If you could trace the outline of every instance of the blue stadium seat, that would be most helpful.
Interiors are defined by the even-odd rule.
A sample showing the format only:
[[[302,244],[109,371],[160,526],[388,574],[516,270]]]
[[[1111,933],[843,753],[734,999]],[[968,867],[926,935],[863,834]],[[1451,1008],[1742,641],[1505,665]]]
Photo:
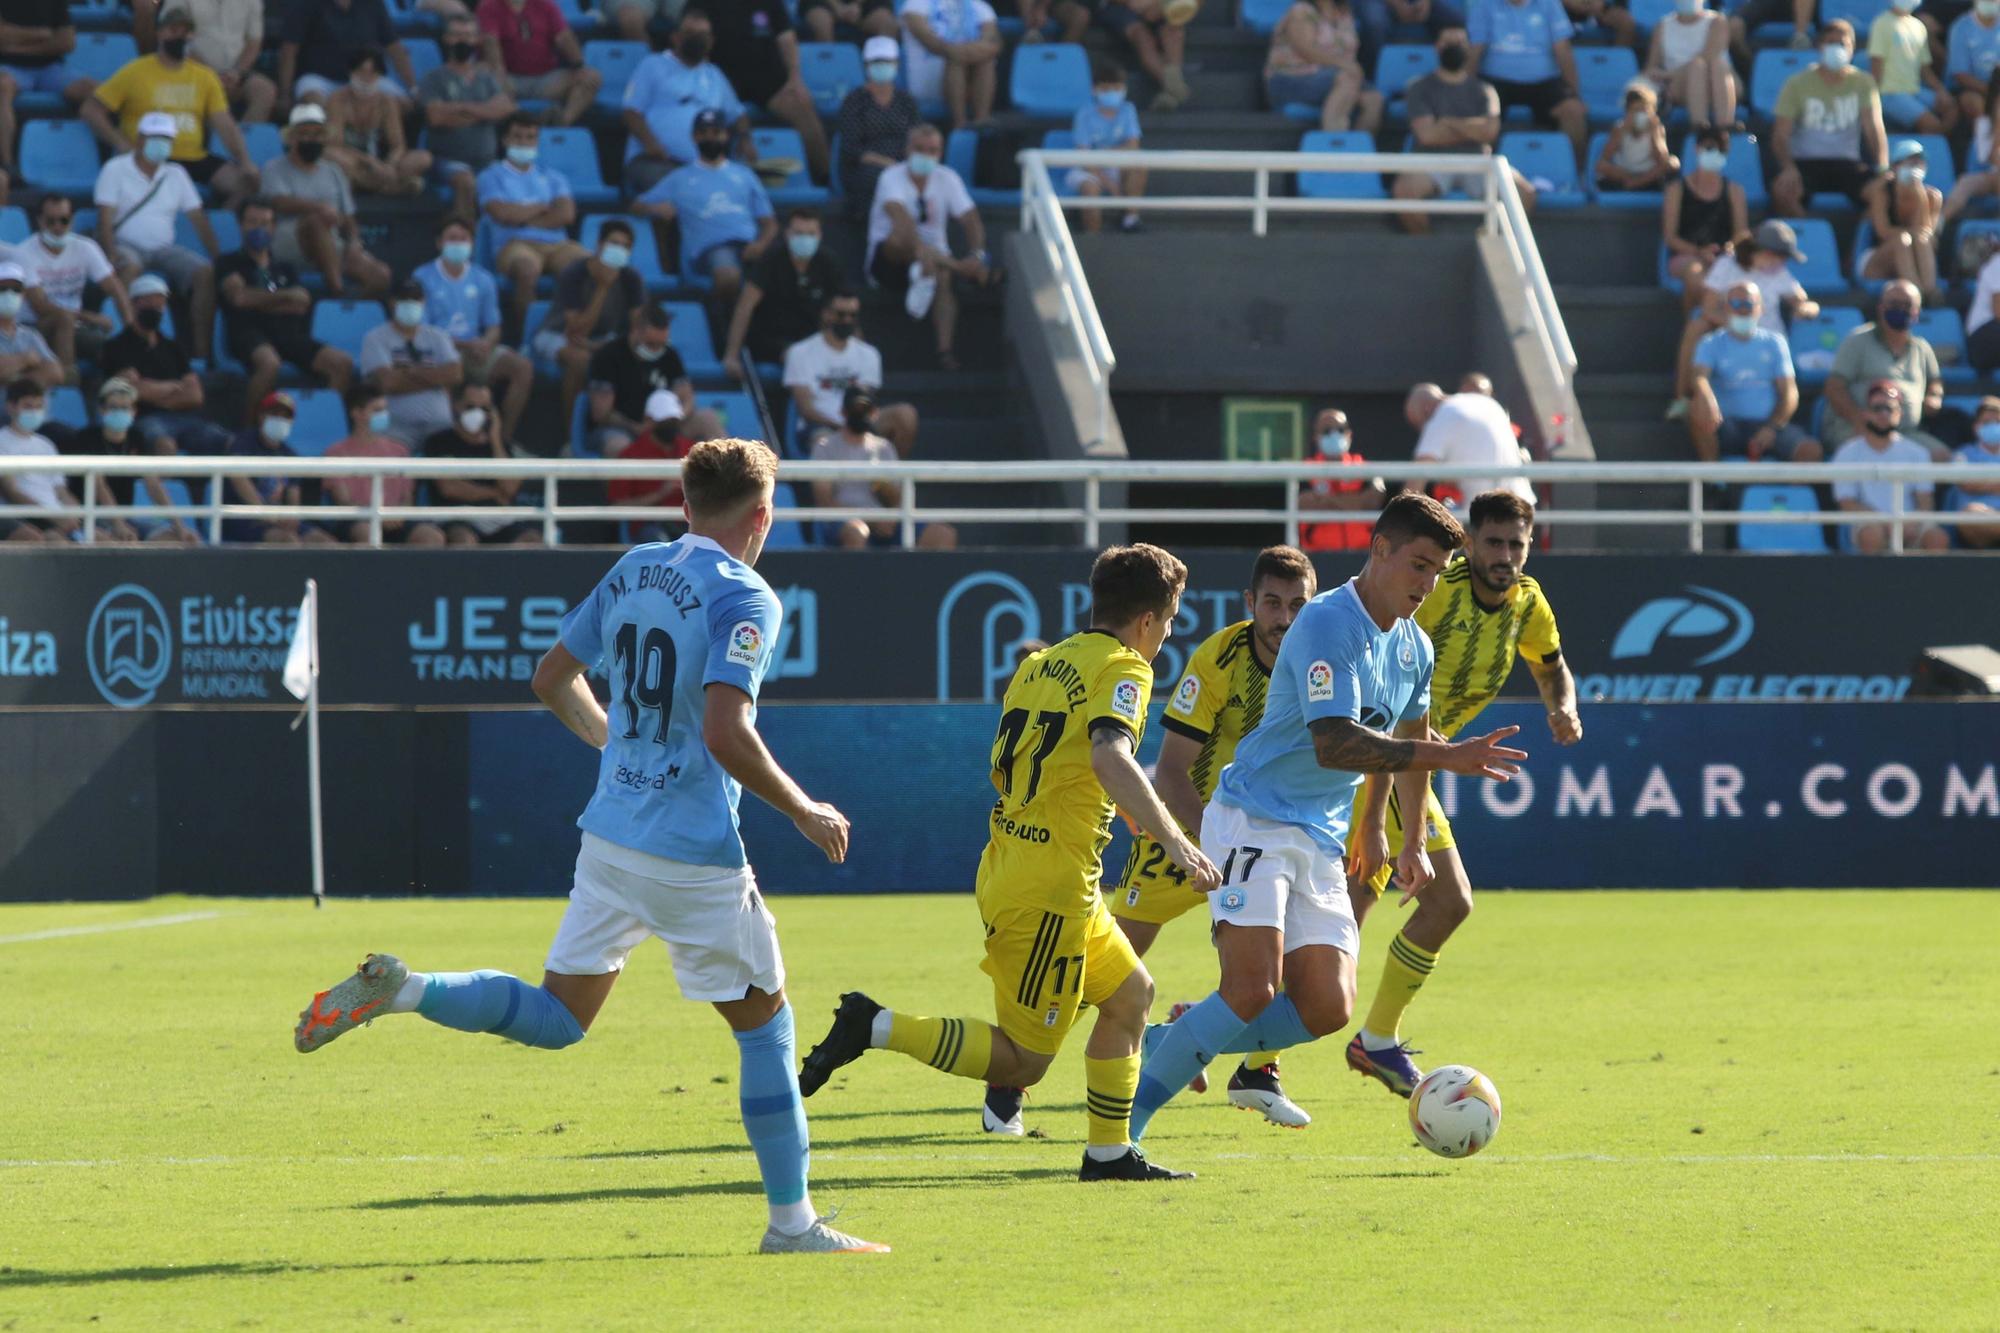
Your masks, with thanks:
[[[1662,207],[1664,190],[1601,190],[1596,182],[1596,164],[1609,136],[1608,132],[1600,131],[1591,137],[1584,159],[1583,182],[1593,201],[1605,208],[1627,211],[1657,211]]]
[[[222,301],[218,293],[216,310],[213,319],[210,365],[215,372],[247,377],[247,367],[231,353],[228,342]],[[115,303],[106,302],[114,322],[117,318]],[[287,364],[283,370],[290,373],[293,369]]]
[[[552,305],[552,300],[539,299],[530,303],[525,314],[518,349],[533,360],[537,369],[550,374],[556,373],[556,366],[552,358],[535,358],[532,345],[535,333],[540,330]]]
[[[178,507],[192,507],[195,501],[187,481],[180,478],[160,478],[160,485],[167,504]],[[207,525],[197,517],[184,515],[179,520],[195,533],[199,541],[206,543]],[[132,502],[133,506],[150,505],[155,502],[142,483],[134,486]],[[173,521],[163,518],[148,521],[159,522]]]
[[[404,39],[435,33],[440,30],[442,23],[441,16],[434,12],[419,9],[415,0],[387,0],[387,7],[393,27],[399,37]]]
[[[825,188],[813,184],[806,165],[805,147],[798,130],[788,127],[760,127],[752,130],[752,139],[756,146],[760,161],[780,158],[796,160],[800,165],[780,185],[772,186],[766,181],[766,189],[775,207],[780,210],[801,205],[824,207],[829,194]]]
[[[1045,132],[1040,147],[1048,151],[1059,151],[1073,149],[1075,145],[1073,132],[1065,129],[1052,129]],[[1052,168],[1050,172],[1058,196],[1062,198],[1076,198],[1080,196],[1080,192],[1070,187],[1068,180],[1069,168]]]
[[[87,428],[91,422],[86,401],[80,389],[74,386],[62,385],[49,390],[46,399],[46,410],[51,421],[79,430]]]
[[[218,243],[218,254],[227,254],[242,247],[240,222],[238,216],[224,209],[209,209],[205,211]],[[194,226],[191,214],[183,213],[176,217],[175,242],[197,254],[206,254]]]
[[[985,186],[977,183],[977,170],[980,136],[978,131],[970,128],[952,130],[947,139],[945,161],[965,182],[976,204],[981,206],[1014,207],[1019,204],[1020,190]],[[838,174],[836,170],[832,198],[836,202],[843,198],[838,189]],[[838,162],[838,142],[837,137],[833,148],[833,161]]]
[[[110,323],[109,336],[114,337],[123,332],[124,326],[122,318],[116,303],[107,296],[100,302],[99,313],[106,317]],[[171,303],[164,309],[161,330],[164,336],[171,338],[175,336],[175,319]],[[196,361],[196,368],[200,369],[200,363]]]
[[[689,302],[674,302],[665,307],[673,315],[669,335],[671,344],[680,355],[692,379],[719,379],[725,372],[716,354],[706,311],[701,304]]]
[[[1965,219],[1958,224],[1953,250],[1964,244],[1967,237],[1976,234],[1985,234],[1992,238],[1996,247],[2000,246],[2000,219]],[[1968,293],[1972,290],[1978,275],[1974,271],[1956,273],[1956,280]],[[2000,248],[1996,249],[1995,253],[2000,253]]]
[[[1015,108],[1030,116],[1069,120],[1076,110],[1090,102],[1092,89],[1089,62],[1082,46],[1062,43],[1045,43],[1018,48],[1014,53],[1009,84],[1009,100]]]
[[[1866,51],[1869,43],[1870,29],[1875,18],[1889,7],[1887,0],[1820,0],[1817,22],[1822,25],[1844,18],[1853,26],[1856,35],[1857,63],[1866,68]]]
[[[1241,13],[1241,25],[1262,36],[1269,36],[1275,29],[1295,0],[1242,0]]]
[[[250,161],[259,167],[275,158],[282,156],[285,151],[279,126],[269,123],[238,125],[245,139]],[[208,137],[207,148],[211,155],[227,156],[227,150],[218,134],[211,132]]]
[[[1828,550],[1822,528],[1811,524],[1746,523],[1738,527],[1737,548],[1744,551],[1824,554]],[[1739,508],[1740,512],[1818,512],[1820,507],[1814,489],[1805,485],[1754,484],[1743,487]]]
[[[301,457],[322,457],[332,445],[346,437],[348,429],[344,405],[340,394],[326,387],[292,391],[296,404],[294,427],[287,444]]]
[[[47,191],[68,195],[88,197],[92,195],[101,164],[96,140],[88,126],[79,120],[35,120],[22,125],[18,163],[21,180]]]
[[[443,59],[438,41],[429,37],[404,38],[401,43],[409,58],[414,79],[420,83],[427,74],[443,65]],[[415,89],[410,89],[411,94],[415,95]]]
[[[1799,218],[1788,220],[1796,235],[1799,250],[1807,256],[1805,262],[1792,264],[1792,271],[1809,293],[1814,295],[1841,294],[1849,288],[1841,269],[1839,247],[1832,224],[1824,218]]]
[[[1437,57],[1433,45],[1385,45],[1379,53],[1375,73],[1375,85],[1388,102],[1399,102],[1409,82],[1437,69]]]
[[[614,109],[621,107],[623,95],[632,78],[637,66],[650,52],[645,42],[601,40],[584,43],[583,50],[585,64],[600,71],[603,81],[595,101],[598,107]]]
[[[1939,361],[1942,377],[1947,385],[1962,385],[1974,383],[1979,376],[1970,363],[1963,321],[1958,311],[1948,306],[1936,306],[1922,309],[1913,330],[1928,340],[1932,345]]]
[[[679,279],[664,268],[658,251],[655,229],[651,219],[614,214],[591,214],[582,218],[579,239],[581,244],[595,252],[603,225],[614,218],[621,218],[632,226],[635,232],[631,266],[644,282],[649,293],[659,295],[674,292],[681,286]]]
[[[716,411],[727,434],[740,438],[762,438],[762,425],[753,400],[749,392],[733,391],[729,392],[696,392],[695,397],[696,406]]]
[[[10,205],[0,209],[0,244],[15,245],[27,240],[30,234],[30,224],[24,209],[18,206]]]
[[[829,116],[837,112],[848,93],[864,82],[864,72],[858,47],[851,43],[831,43],[801,42],[799,46],[802,77],[820,113]]]
[[[1661,22],[1675,14],[1675,5],[1672,0],[1631,0],[1629,10],[1642,36],[1649,37],[1653,29]]]
[[[1609,124],[1624,115],[1625,88],[1639,76],[1639,63],[1632,49],[1620,47],[1576,47],[1574,53],[1580,84],[1580,95],[1588,108],[1593,124]]]
[[[1795,318],[1790,325],[1788,339],[1797,382],[1802,386],[1815,386],[1826,381],[1841,340],[1863,322],[1862,312],[1855,307],[1823,307],[1819,316],[1811,319]]]
[[[830,134],[829,159],[831,166],[828,188],[830,203],[839,204],[845,200],[844,187],[839,166],[841,158],[841,139],[838,133]],[[970,186],[972,177],[961,170],[961,174]],[[968,131],[953,131],[952,139],[956,139],[957,135]],[[950,154],[948,145],[947,157],[949,162]],[[976,147],[976,133],[973,140]]]
[[[1812,66],[1819,59],[1817,51],[1799,51],[1766,49],[1757,51],[1753,59],[1750,92],[1751,107],[1768,121],[1775,113],[1776,104],[1784,83],[1796,73]],[[1865,50],[1866,37],[1863,33],[1859,40]]]
[[[541,131],[539,164],[562,173],[568,181],[579,212],[591,207],[607,207],[616,201],[618,192],[604,182],[599,164],[596,142],[590,131],[579,128],[548,127]]]
[[[1300,172],[1297,178],[1298,193],[1303,197],[1379,199],[1386,197],[1380,174],[1356,172]],[[1303,152],[1348,153],[1371,153],[1376,150],[1372,136],[1364,131],[1333,132],[1309,131],[1302,136],[1297,150]]]
[[[578,0],[557,0],[557,6],[569,26],[576,31],[579,42],[587,44],[590,36],[600,24],[600,15],[594,10],[588,10],[582,7]]]
[[[1928,134],[1910,135],[1924,146],[1925,156],[1926,184],[1937,188],[1949,197],[1957,178],[1956,167],[1949,140],[1944,135]]]
[[[309,333],[315,340],[346,352],[358,362],[360,357],[362,340],[367,333],[384,322],[386,317],[382,305],[373,300],[329,299],[318,300],[313,309]]]
[[[1755,136],[1747,133],[1734,133],[1731,137],[1724,173],[1726,178],[1744,187],[1747,209],[1753,219],[1767,208],[1769,201],[1768,190],[1764,179],[1759,142]],[[1684,172],[1692,172],[1697,149],[1695,135],[1689,134],[1683,141],[1680,154]]]
[[[777,519],[771,525],[765,540],[765,549],[799,549],[808,545],[805,525],[797,519]],[[776,482],[773,491],[773,508],[777,510],[795,509],[800,506],[800,502],[789,482]]]
[[[102,83],[127,64],[138,57],[135,40],[129,32],[78,32],[75,48],[64,60],[64,74],[67,79],[86,78]]]
[[[1500,137],[1498,152],[1537,189],[1536,209],[1563,209],[1581,207],[1586,201],[1578,177],[1572,144],[1564,134],[1550,132],[1507,132]]]

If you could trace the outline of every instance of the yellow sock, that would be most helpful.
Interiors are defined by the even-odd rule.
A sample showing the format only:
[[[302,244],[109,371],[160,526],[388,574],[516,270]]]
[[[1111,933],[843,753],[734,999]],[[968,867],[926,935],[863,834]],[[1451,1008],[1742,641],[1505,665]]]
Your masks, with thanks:
[[[1384,1037],[1398,1036],[1401,1018],[1435,967],[1438,955],[1411,942],[1404,933],[1399,933],[1391,940],[1377,993],[1364,1025],[1367,1032]]]
[[[993,1035],[993,1026],[980,1020],[918,1017],[894,1012],[887,1047],[949,1074],[984,1082],[991,1062]]]
[[[1137,1052],[1129,1056],[1101,1059],[1085,1056],[1088,1145],[1112,1148],[1130,1142],[1130,1119],[1132,1104],[1139,1080],[1141,1057]]]

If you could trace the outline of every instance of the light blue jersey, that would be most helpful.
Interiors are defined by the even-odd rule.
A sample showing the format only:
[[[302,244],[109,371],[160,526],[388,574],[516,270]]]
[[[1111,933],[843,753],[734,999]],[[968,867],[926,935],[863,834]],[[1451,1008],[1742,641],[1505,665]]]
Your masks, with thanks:
[[[1323,718],[1347,718],[1373,730],[1389,732],[1397,723],[1421,718],[1429,711],[1434,652],[1428,636],[1410,619],[1398,619],[1387,632],[1377,628],[1352,581],[1310,600],[1284,637],[1271,674],[1262,721],[1238,744],[1233,761],[1221,774],[1213,799],[1260,818],[1300,827],[1330,856],[1342,858],[1354,797],[1363,775],[1320,767],[1308,726]]]
[[[624,847],[696,865],[733,868],[746,864],[736,813],[742,788],[712,758],[702,737],[706,685],[717,682],[735,686],[755,700],[771,659],[782,617],[780,601],[760,575],[707,538],[688,534],[671,543],[642,545],[630,550],[561,624],[561,640],[569,652],[588,666],[601,666],[609,677],[608,736],[595,793],[577,822],[581,829]]]

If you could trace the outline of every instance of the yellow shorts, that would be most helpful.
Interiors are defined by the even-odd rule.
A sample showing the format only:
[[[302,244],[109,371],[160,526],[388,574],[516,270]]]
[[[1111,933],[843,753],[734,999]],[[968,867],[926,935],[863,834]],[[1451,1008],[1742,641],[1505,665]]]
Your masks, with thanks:
[[[986,929],[985,956],[980,967],[993,978],[997,1026],[1020,1047],[1040,1054],[1055,1055],[1078,1015],[1080,1004],[1103,1005],[1139,966],[1138,957],[1100,898],[1087,913],[1066,916],[1035,906],[1014,905],[1004,895],[981,893],[978,901]]]
[[[1403,851],[1404,839],[1400,806],[1392,788],[1387,810],[1386,826],[1391,862],[1380,868],[1369,882],[1368,888],[1378,898],[1385,892],[1394,872],[1393,860]],[[1454,834],[1434,792],[1427,787],[1426,815],[1429,835],[1425,844],[1426,851],[1433,853],[1455,848]],[[1361,794],[1357,793],[1355,814],[1358,818],[1361,807]]]
[[[1142,833],[1134,838],[1119,885],[1109,897],[1111,911],[1117,918],[1162,925],[1193,909],[1207,907],[1208,896],[1189,887],[1186,873],[1167,856],[1164,847]]]

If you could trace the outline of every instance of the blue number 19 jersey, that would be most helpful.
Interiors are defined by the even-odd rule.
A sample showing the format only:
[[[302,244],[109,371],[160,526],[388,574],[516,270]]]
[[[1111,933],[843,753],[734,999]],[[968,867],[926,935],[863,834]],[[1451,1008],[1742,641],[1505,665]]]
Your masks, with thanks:
[[[1213,799],[1261,818],[1300,827],[1331,856],[1342,857],[1360,774],[1322,768],[1317,762],[1309,724],[1324,718],[1348,718],[1374,731],[1390,731],[1399,722],[1417,720],[1428,712],[1434,655],[1431,641],[1412,620],[1398,618],[1387,632],[1375,625],[1351,581],[1309,601],[1285,636],[1272,671],[1262,721],[1238,745],[1233,762],[1222,773]]]
[[[608,736],[595,792],[577,826],[616,845],[696,865],[735,868],[746,863],[736,815],[742,787],[715,762],[702,739],[706,684],[721,682],[740,689],[754,701],[773,654],[781,620],[781,603],[762,577],[707,538],[687,534],[672,543],[642,545],[628,552],[561,624],[561,642],[585,666],[601,666],[609,677]]]

